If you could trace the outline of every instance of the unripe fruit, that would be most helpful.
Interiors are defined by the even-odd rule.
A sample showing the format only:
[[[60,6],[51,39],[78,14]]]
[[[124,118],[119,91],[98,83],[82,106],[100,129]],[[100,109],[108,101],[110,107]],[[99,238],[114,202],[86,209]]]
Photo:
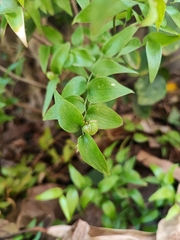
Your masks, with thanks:
[[[84,133],[86,133],[90,135],[94,135],[98,130],[98,124],[96,120],[91,120],[86,124],[84,125],[82,129]]]
[[[53,80],[54,79],[56,75],[52,72],[50,72],[50,71],[46,73],[46,75],[49,80]]]

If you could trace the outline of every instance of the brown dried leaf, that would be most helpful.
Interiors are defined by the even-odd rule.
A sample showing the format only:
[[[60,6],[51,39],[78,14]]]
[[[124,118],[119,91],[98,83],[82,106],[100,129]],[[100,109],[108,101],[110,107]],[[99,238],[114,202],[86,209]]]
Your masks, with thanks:
[[[143,164],[148,167],[153,164],[154,165],[156,165],[162,168],[163,171],[166,172],[170,169],[173,164],[169,161],[165,159],[161,159],[152,155],[145,151],[141,150],[137,155],[137,160]],[[174,178],[179,181],[180,181],[180,169],[179,167],[175,169],[174,174]]]
[[[14,233],[18,232],[18,228],[16,224],[3,219],[0,219],[0,237],[3,237],[8,235]]]

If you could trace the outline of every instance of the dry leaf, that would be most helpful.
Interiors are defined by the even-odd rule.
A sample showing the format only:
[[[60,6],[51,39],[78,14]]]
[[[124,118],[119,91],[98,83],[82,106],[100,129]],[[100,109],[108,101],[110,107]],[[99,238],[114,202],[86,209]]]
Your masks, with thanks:
[[[165,159],[161,159],[150,154],[149,153],[142,150],[137,154],[137,160],[143,164],[148,167],[153,164],[154,165],[156,165],[162,168],[163,171],[166,172],[171,168],[173,164],[169,161]],[[180,169],[179,167],[175,169],[174,174],[174,178],[179,181],[180,181]]]

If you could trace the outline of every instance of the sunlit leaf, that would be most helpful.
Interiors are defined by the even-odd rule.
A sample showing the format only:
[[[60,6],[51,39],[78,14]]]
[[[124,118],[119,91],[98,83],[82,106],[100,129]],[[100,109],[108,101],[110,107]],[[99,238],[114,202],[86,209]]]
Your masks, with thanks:
[[[149,200],[150,202],[160,200],[166,199],[170,201],[173,201],[175,196],[175,191],[172,185],[166,185],[168,186],[164,186],[159,189],[154,193],[150,196]]]
[[[75,189],[69,188],[71,189],[68,189],[66,196],[67,201],[70,215],[72,217],[75,211],[77,206],[78,206],[79,202],[79,198],[78,191]]]
[[[4,14],[14,12],[18,6],[17,1],[15,0],[1,0],[0,5],[0,14]]]
[[[55,3],[66,12],[71,16],[73,15],[72,12],[70,1],[71,0],[65,0],[61,1],[57,0],[54,0]]]
[[[157,21],[158,17],[157,5],[156,0],[148,0],[149,6],[149,10],[144,20],[142,21],[141,26],[149,26],[153,24]]]
[[[105,55],[106,56],[111,57],[119,53],[128,43],[132,38],[135,33],[138,29],[138,27],[133,25],[123,29],[123,30],[112,37],[105,43],[102,49]]]
[[[163,0],[155,0],[157,12],[158,14],[157,18],[155,22],[157,29],[159,29],[163,21],[165,15],[166,5],[165,1]]]
[[[83,94],[86,90],[87,82],[85,78],[80,76],[77,76],[73,78],[69,81],[68,82],[65,86],[62,92],[62,96],[65,98],[66,98],[73,95],[79,95]]]
[[[88,109],[86,114],[86,118],[88,121],[91,120],[97,120],[98,128],[101,129],[109,129],[116,128],[122,125],[123,123],[122,118],[113,110],[105,105],[101,104],[94,104],[96,105],[91,105]]]
[[[162,48],[160,44],[156,42],[154,42],[148,41],[146,44],[146,53],[147,57],[148,65],[150,80],[151,84],[153,82],[156,76],[160,66],[162,55]]]
[[[84,177],[73,165],[69,164],[68,168],[69,168],[70,177],[72,181],[76,187],[82,190],[86,185],[86,181]]]
[[[65,196],[64,195],[60,195],[62,196],[59,198],[59,203],[61,207],[62,211],[64,214],[68,222],[71,220],[71,216],[68,204],[68,202]]]
[[[11,13],[8,13],[5,15],[8,23],[12,29],[20,39],[22,42],[26,47],[28,46],[26,38],[26,35],[24,21],[24,15],[23,11],[21,7],[17,7],[15,11]]]
[[[60,32],[49,26],[43,26],[42,28],[44,33],[46,37],[51,43],[55,44],[59,44],[63,42],[63,38]]]
[[[95,63],[93,67],[92,72],[95,77],[102,76],[107,76],[119,73],[130,73],[137,74],[137,72],[131,69],[121,65],[114,61],[110,59],[100,59]]]
[[[55,188],[51,188],[36,196],[36,200],[41,200],[45,201],[54,199],[58,198],[62,195],[63,191],[62,189],[58,187],[53,187]]]
[[[178,27],[179,29],[180,27],[180,17],[179,19],[180,14],[179,10],[176,8],[172,6],[167,6],[166,11],[170,17],[171,17],[174,22]]]
[[[109,217],[109,218],[113,220],[114,219],[115,219],[117,213],[116,212],[116,208],[113,202],[109,200],[105,200],[107,201],[103,202],[102,207],[102,209],[105,215]]]
[[[106,77],[101,77],[97,78],[92,79],[88,85],[88,100],[92,103],[98,103],[107,102],[117,98],[128,94],[133,93],[133,91],[125,87],[112,78]]]
[[[150,33],[144,37],[143,42],[144,44],[149,41],[150,43],[150,41],[158,43],[162,46],[165,46],[175,42],[179,40],[180,40],[180,35],[168,35],[163,33],[157,32],[154,32]]]
[[[119,179],[119,176],[115,175],[111,175],[109,176],[108,176],[101,180],[98,184],[98,188],[100,189],[101,193],[104,193],[109,191],[113,188],[116,187],[117,183]]]

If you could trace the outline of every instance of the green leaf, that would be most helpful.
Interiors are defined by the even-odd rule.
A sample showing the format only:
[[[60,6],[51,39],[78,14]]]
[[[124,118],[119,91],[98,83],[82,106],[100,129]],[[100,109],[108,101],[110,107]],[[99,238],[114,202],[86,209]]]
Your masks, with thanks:
[[[59,78],[57,77],[53,79],[48,82],[46,92],[45,98],[42,111],[42,112],[43,117],[46,112],[50,104],[55,90],[57,85],[59,82]]]
[[[0,14],[4,14],[9,13],[16,11],[16,9],[18,6],[17,1],[15,0],[7,0],[9,1],[5,0],[1,0],[0,7]]]
[[[55,45],[55,44],[59,44],[63,42],[63,38],[60,32],[51,27],[47,26],[42,26],[43,31],[46,37],[51,43]]]
[[[139,143],[147,142],[148,141],[148,137],[141,133],[135,133],[133,136],[133,140]]]
[[[154,42],[148,41],[146,44],[146,52],[148,65],[150,81],[152,83],[154,80],[156,76],[160,66],[162,55],[162,48],[160,44],[156,42]]]
[[[135,52],[127,53],[128,54],[124,55],[124,59],[125,61],[131,68],[138,69],[140,68],[142,58],[141,57],[139,51],[133,51]]]
[[[167,199],[168,200],[171,202],[174,200],[175,196],[175,191],[172,185],[166,185],[168,186],[164,186],[159,189],[153,194],[150,196],[149,200],[150,202],[154,201],[163,200]]]
[[[98,77],[100,78],[95,78],[91,80],[91,81],[88,85],[88,100],[92,103],[98,103],[107,102],[117,98],[128,94],[133,93],[133,91],[125,87],[112,78],[106,77]]]
[[[58,120],[58,115],[56,109],[56,105],[54,104],[45,114],[43,117],[43,121],[54,120]]]
[[[80,154],[85,162],[97,170],[105,174],[109,174],[109,171],[108,166],[106,160],[104,156],[91,136],[87,134],[85,134],[78,138],[78,149],[80,153]]]
[[[92,72],[95,77],[104,76],[102,77],[107,76],[119,73],[130,73],[137,74],[137,72],[131,69],[121,65],[114,61],[110,59],[100,59],[95,63],[93,67]]]
[[[83,189],[86,185],[86,181],[82,174],[72,165],[70,164],[68,165],[70,176],[70,177],[75,186],[79,189],[83,190]]]
[[[71,189],[73,188],[69,189],[68,190],[66,196],[67,201],[70,215],[72,219],[72,217],[75,211],[77,206],[78,206],[79,202],[79,197],[78,193],[76,189]]]
[[[117,54],[122,51],[122,50],[128,43],[132,38],[135,33],[138,29],[138,27],[132,25],[124,29],[119,33],[118,33],[109,39],[104,45],[102,49],[104,54],[108,57],[111,57]]]
[[[180,18],[179,17],[180,13],[178,9],[172,6],[167,6],[166,11],[170,17],[171,17],[174,22],[178,27],[179,29],[180,27]]]
[[[118,56],[124,55],[134,51],[142,46],[142,45],[139,39],[137,38],[132,38],[129,42],[122,50],[119,54]]]
[[[66,43],[66,44],[61,45],[56,51],[52,58],[50,68],[51,66],[51,69],[54,73],[61,74],[63,66],[68,56],[70,48],[70,43]]]
[[[71,37],[71,41],[74,46],[79,46],[83,45],[84,39],[83,29],[82,26],[78,26],[74,32],[73,33]]]
[[[54,93],[56,110],[58,115],[58,122],[62,129],[63,129],[68,132],[73,133],[77,132],[80,128],[80,127],[84,125],[84,120],[82,115],[78,109],[72,104],[68,101],[63,98],[56,90]]]
[[[38,8],[39,7],[35,5],[33,1],[25,1],[25,8],[33,20],[39,32],[41,33],[43,32],[41,23],[41,19],[40,14]]]
[[[157,219],[157,218],[159,215],[159,211],[156,209],[148,211],[146,214],[142,214],[144,215],[140,218],[140,222],[142,223],[146,223],[151,222],[156,219]]]
[[[7,21],[4,14],[3,16],[2,14],[1,18],[0,27],[0,38],[1,40],[4,36],[6,29],[7,25]]]
[[[62,189],[58,187],[53,187],[55,188],[51,188],[36,196],[36,200],[38,200],[45,201],[54,199],[58,198],[63,194],[63,190]]]
[[[26,35],[24,21],[24,16],[23,12],[22,7],[17,7],[14,12],[9,13],[8,12],[5,16],[8,23],[17,36],[19,37],[22,42],[26,47],[28,46],[26,38]]]
[[[82,95],[86,90],[87,82],[85,78],[80,76],[75,76],[77,77],[72,78],[65,86],[62,92],[62,96],[65,98],[66,98],[73,95]]]
[[[76,0],[76,1],[81,8],[81,9],[85,9],[83,8],[87,7],[88,3],[89,5],[89,0]]]
[[[142,21],[141,26],[146,27],[144,26],[149,26],[153,24],[157,21],[158,17],[157,5],[156,0],[148,0],[149,6],[149,10],[144,20]]]
[[[155,0],[156,5],[157,3],[156,7],[158,15],[158,16],[155,22],[157,29],[159,29],[163,21],[165,14],[166,8],[166,4],[164,0]]]
[[[147,186],[147,184],[141,177],[138,172],[132,169],[129,173],[129,171],[125,171],[123,174],[123,179],[126,183],[130,183],[135,184],[142,186]]]
[[[102,209],[105,215],[109,217],[110,219],[114,220],[116,217],[117,212],[116,214],[116,208],[113,202],[109,200],[105,200],[107,201],[103,202],[102,207]]]
[[[39,62],[41,66],[43,72],[46,73],[47,69],[48,62],[49,60],[50,52],[50,48],[49,46],[41,45],[38,50],[39,60]]]
[[[59,199],[59,203],[64,214],[68,222],[71,220],[71,215],[69,209],[68,202],[65,196],[63,194]]]
[[[80,202],[80,203],[82,207],[82,208],[86,208],[88,204],[89,203],[94,200],[95,196],[95,192],[96,192],[93,188],[89,187],[86,187],[83,191],[81,195]]]
[[[143,106],[147,105],[152,105],[157,102],[164,98],[164,97],[166,94],[166,84],[165,80],[162,76],[158,75],[153,83],[150,83],[148,77],[143,77],[139,79],[138,80],[135,84],[135,88],[137,93],[138,99],[138,104]]]
[[[180,35],[167,35],[163,33],[157,32],[153,32],[149,34],[144,37],[143,42],[145,45],[147,41],[150,41],[158,43],[162,46],[165,46],[175,42],[179,40],[180,40]]]
[[[116,128],[122,125],[123,123],[122,118],[113,110],[105,105],[101,104],[94,104],[96,105],[91,105],[88,109],[86,114],[86,118],[88,121],[91,120],[97,120],[99,130],[100,129],[109,129]]]
[[[75,106],[76,106],[76,108],[81,112],[79,113],[84,113],[85,111],[84,99],[82,97],[78,96],[70,96],[66,98],[65,99],[71,103]]]
[[[110,175],[112,176],[108,176],[101,180],[98,184],[98,188],[100,189],[101,193],[104,193],[109,191],[113,188],[117,186],[117,183],[119,179],[119,176],[115,175]]]
[[[176,203],[169,209],[168,213],[165,218],[166,221],[170,220],[177,215],[179,215],[180,211],[180,207],[178,203]]]
[[[71,16],[73,16],[73,14],[71,8],[70,0],[65,0],[61,1],[57,0],[54,0],[55,3],[66,12]]]
[[[171,125],[172,124],[176,126],[180,126],[180,112],[177,107],[172,107],[171,111],[168,117],[168,121]]]
[[[73,66],[82,67],[92,67],[93,63],[95,60],[95,58],[91,55],[84,49],[74,49],[70,51],[72,52],[71,53],[73,58]]]
[[[134,189],[136,188],[132,189],[128,191],[129,196],[133,199],[136,204],[142,208],[145,208],[145,203],[141,193],[136,189]]]

